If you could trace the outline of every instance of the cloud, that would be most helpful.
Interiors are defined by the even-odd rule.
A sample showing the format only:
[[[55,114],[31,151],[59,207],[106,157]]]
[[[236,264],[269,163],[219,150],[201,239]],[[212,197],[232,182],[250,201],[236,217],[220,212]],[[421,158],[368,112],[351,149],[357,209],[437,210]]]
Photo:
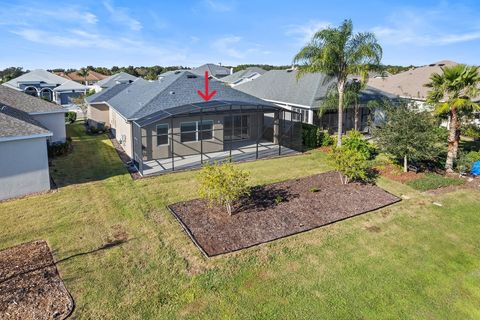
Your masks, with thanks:
[[[249,59],[254,59],[258,58],[258,55],[268,55],[272,53],[264,49],[262,45],[248,41],[244,40],[242,37],[234,35],[230,35],[228,36],[220,37],[213,41],[212,48],[216,50],[223,58],[232,58],[236,61],[241,61]]]
[[[300,43],[305,44],[310,41],[314,34],[318,31],[327,28],[332,25],[328,22],[315,20],[311,20],[304,24],[292,24],[287,26],[285,34],[292,37],[296,38]]]
[[[205,0],[204,2],[207,6],[208,7],[214,11],[221,12],[226,12],[231,11],[235,8],[236,4],[236,3],[232,1],[220,0]]]
[[[245,57],[245,54],[243,53],[239,50],[235,48],[234,49],[234,45],[239,43],[242,39],[241,37],[237,36],[226,36],[228,37],[223,37],[216,40],[212,43],[213,48],[220,52],[222,54],[228,55],[229,57],[236,58],[240,59]]]
[[[104,6],[110,14],[112,20],[117,22],[128,27],[131,31],[140,31],[143,27],[140,21],[130,16],[127,9],[122,7],[115,7],[112,1],[108,0],[103,2]]]
[[[461,8],[452,8],[443,4],[438,7],[428,9],[414,8],[405,8],[397,10],[391,15],[387,19],[385,24],[373,27],[370,31],[374,32],[381,42],[388,44],[398,45],[435,46],[441,46],[464,42],[474,41],[480,39],[480,27],[476,24],[468,25],[469,19],[461,12]]]

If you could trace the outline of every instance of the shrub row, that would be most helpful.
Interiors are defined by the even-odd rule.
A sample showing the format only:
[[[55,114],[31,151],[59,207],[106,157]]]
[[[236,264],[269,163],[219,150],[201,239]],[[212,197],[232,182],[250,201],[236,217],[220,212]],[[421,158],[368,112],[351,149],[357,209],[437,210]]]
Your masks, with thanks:
[[[328,146],[333,145],[334,141],[333,137],[329,135],[328,131],[323,130],[318,127],[314,125],[302,123],[302,143],[307,149],[311,149],[316,148],[322,146]]]

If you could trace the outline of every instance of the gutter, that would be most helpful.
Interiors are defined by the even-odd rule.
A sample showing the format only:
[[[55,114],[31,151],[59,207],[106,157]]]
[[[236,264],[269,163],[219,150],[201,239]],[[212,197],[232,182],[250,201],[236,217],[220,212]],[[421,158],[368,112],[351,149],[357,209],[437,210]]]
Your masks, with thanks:
[[[39,138],[45,137],[45,138],[53,136],[53,133],[49,132],[49,133],[40,134],[32,135],[20,136],[16,136],[0,137],[0,142],[4,142],[20,140],[25,140]]]

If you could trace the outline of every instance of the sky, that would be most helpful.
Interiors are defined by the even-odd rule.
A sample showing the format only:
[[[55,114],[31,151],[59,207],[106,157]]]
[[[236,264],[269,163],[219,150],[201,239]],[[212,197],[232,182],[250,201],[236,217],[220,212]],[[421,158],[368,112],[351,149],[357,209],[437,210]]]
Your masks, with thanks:
[[[345,19],[352,19],[355,32],[373,31],[383,48],[383,63],[398,65],[423,65],[442,60],[449,60],[471,64],[480,64],[480,1],[367,1],[338,1],[222,0],[190,0],[126,1],[114,0],[60,1],[0,0],[0,68],[20,66],[26,69],[78,68],[89,65],[110,67],[123,66],[179,65],[193,67],[206,63],[221,63],[227,66],[247,63],[281,65],[291,65],[292,58],[317,30],[330,26],[338,26]]]

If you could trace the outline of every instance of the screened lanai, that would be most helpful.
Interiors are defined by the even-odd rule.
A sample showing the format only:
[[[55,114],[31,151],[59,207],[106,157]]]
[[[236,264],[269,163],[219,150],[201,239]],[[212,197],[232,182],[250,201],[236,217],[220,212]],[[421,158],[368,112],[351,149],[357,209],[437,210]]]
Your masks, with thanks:
[[[298,113],[281,108],[269,103],[261,104],[252,104],[234,101],[211,101],[201,103],[189,104],[157,112],[133,122],[133,148],[134,162],[140,173],[144,176],[180,170],[196,168],[207,162],[231,160],[235,162],[253,160],[263,158],[287,155],[302,152],[301,125],[301,117]]]

